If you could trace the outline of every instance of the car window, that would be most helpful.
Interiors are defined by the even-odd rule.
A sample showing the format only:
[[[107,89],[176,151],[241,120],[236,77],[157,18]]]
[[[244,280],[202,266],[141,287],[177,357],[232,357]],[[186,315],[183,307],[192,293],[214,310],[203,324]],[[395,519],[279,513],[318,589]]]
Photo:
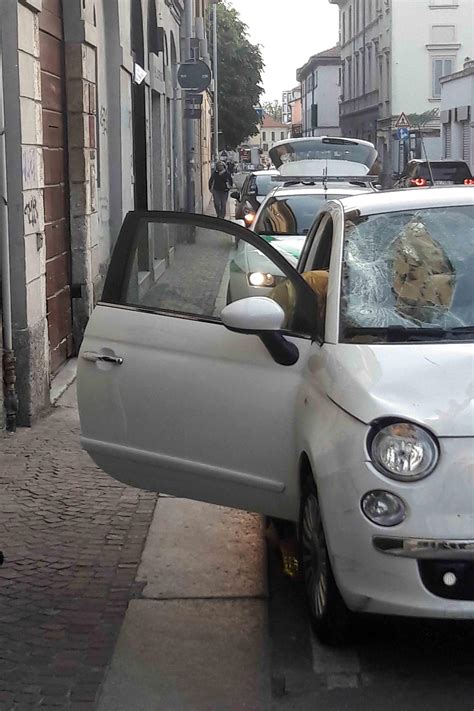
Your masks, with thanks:
[[[248,269],[240,269],[236,256],[245,241],[246,232],[229,222],[228,232],[216,225],[217,219],[203,216],[180,216],[173,221],[157,212],[144,216],[137,213],[130,213],[125,222],[115,249],[104,289],[103,302],[135,309],[219,323],[222,309],[233,300],[229,290],[231,271],[239,271],[238,277],[248,286]],[[296,335],[311,335],[313,326],[309,314],[311,310],[305,300],[313,304],[313,297],[303,284],[298,286],[299,278],[295,273],[296,283],[293,302],[287,306],[286,330]],[[264,260],[287,278],[292,267],[279,253],[274,257],[275,263],[262,253]],[[239,232],[240,243],[237,251],[233,232]]]
[[[431,162],[431,168],[433,175],[434,181],[444,181],[462,184],[465,179],[469,179],[471,175],[470,171],[465,163],[455,161],[451,162]],[[419,176],[427,180],[431,180],[431,177],[429,167],[427,163],[421,163],[419,166]]]
[[[371,170],[377,160],[377,152],[373,145],[356,142],[342,138],[327,138],[308,138],[308,140],[288,141],[272,149],[279,162],[284,163],[305,160],[337,160],[354,162],[363,164]]]
[[[326,202],[325,194],[306,194],[280,197],[271,197],[261,211],[254,230],[261,235],[290,236],[306,236],[317,214]],[[331,195],[329,199],[339,199],[339,195]]]
[[[345,225],[341,311],[342,339],[356,340],[372,334],[378,340],[406,340],[406,335],[414,330],[431,329],[434,337],[443,340],[451,331],[461,337],[467,329],[474,329],[474,290],[472,286],[472,275],[474,271],[474,205],[423,209],[366,216],[347,220]]]
[[[263,175],[255,176],[257,191],[257,195],[261,196],[265,196],[276,186],[276,182],[272,178],[272,174],[268,175]]]

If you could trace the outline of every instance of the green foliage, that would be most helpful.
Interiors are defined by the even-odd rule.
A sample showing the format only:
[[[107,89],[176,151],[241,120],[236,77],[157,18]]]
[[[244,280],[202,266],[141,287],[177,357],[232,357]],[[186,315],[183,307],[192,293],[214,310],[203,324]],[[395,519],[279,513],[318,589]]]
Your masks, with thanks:
[[[264,109],[265,113],[269,115],[277,121],[282,122],[282,106],[277,99],[273,101],[269,101],[263,102],[262,107]]]
[[[256,135],[258,118],[254,108],[258,104],[262,89],[261,85],[263,61],[259,46],[251,44],[248,38],[248,28],[241,20],[237,11],[222,1],[217,7],[218,57],[218,90],[219,112],[219,148],[232,150],[249,136]],[[208,34],[212,51],[212,20],[209,24],[211,30]]]

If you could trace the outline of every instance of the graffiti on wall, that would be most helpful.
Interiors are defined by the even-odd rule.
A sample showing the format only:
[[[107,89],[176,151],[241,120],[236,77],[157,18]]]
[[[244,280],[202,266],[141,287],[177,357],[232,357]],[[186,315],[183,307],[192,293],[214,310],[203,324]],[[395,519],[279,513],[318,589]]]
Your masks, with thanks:
[[[26,204],[24,209],[24,213],[30,225],[35,226],[37,225],[39,218],[39,212],[36,197],[32,196]]]

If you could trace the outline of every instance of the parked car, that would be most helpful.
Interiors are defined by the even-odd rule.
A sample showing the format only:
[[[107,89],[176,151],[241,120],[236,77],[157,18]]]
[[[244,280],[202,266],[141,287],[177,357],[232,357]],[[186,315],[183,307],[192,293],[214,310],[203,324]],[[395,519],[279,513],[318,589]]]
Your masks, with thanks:
[[[191,213],[129,212],[116,243],[102,296],[87,325],[78,360],[78,393],[82,444],[97,464],[116,479],[136,487],[266,514],[298,524],[305,583],[315,629],[323,641],[341,640],[355,612],[431,617],[474,619],[474,371],[474,335],[472,274],[474,270],[474,207],[469,186],[361,194],[327,203],[310,229],[297,269],[263,238],[237,224]],[[261,251],[286,277],[268,298],[249,297],[224,306],[235,236]],[[161,273],[138,271],[150,244],[174,255]],[[185,243],[189,230],[194,231],[194,244]]]
[[[420,159],[413,159],[408,162],[403,172],[396,181],[394,185],[395,188],[408,188],[429,186],[433,185],[433,179],[435,185],[470,185],[474,186],[474,179],[466,162],[461,160],[454,160],[448,159],[428,161]]]
[[[235,209],[235,218],[246,221],[247,225],[251,224],[265,196],[276,186],[272,181],[272,176],[278,175],[278,171],[263,170],[265,171],[254,171],[247,176],[242,186],[241,190],[234,190],[230,196],[236,200]]]
[[[292,265],[296,267],[307,236],[317,214],[327,201],[371,190],[368,186],[331,183],[325,185],[320,181],[311,185],[302,183],[276,187],[267,196],[261,206],[250,228],[261,236],[283,255]],[[267,296],[276,285],[286,277],[282,272],[275,269],[275,265],[257,248],[246,242],[239,241],[230,263],[230,272],[227,303],[250,296]]]

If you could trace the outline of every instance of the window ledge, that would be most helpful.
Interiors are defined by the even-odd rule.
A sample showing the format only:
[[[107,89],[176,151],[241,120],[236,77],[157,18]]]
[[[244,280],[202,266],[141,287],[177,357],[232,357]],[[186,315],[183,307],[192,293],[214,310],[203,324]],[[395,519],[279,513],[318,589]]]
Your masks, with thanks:
[[[431,43],[425,45],[428,51],[432,51],[447,50],[457,50],[461,48],[461,43],[439,43],[435,44]]]

